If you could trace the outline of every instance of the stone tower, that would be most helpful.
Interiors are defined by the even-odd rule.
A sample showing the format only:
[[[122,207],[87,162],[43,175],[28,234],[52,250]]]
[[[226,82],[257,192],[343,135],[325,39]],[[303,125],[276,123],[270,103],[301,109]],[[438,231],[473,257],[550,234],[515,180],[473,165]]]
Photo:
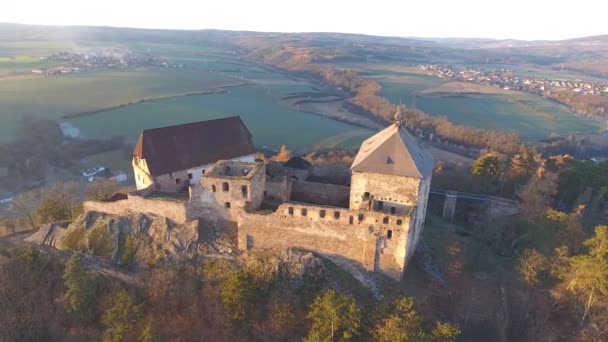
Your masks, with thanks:
[[[362,212],[381,212],[392,215],[409,217],[406,227],[395,227],[386,232],[378,232],[379,238],[376,261],[376,269],[386,273],[403,272],[418,243],[423,226],[434,165],[433,157],[403,128],[401,112],[397,111],[394,123],[385,129],[363,142],[351,167],[352,173],[350,200],[350,210]]]

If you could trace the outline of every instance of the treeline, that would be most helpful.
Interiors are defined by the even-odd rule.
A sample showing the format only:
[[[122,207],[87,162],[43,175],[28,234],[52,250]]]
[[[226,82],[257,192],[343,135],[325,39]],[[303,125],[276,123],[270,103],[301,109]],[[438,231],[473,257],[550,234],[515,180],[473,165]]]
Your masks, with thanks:
[[[349,290],[355,280],[328,280],[326,271],[319,270],[297,279],[276,266],[268,256],[253,258],[243,265],[224,260],[208,260],[200,264],[185,261],[166,268],[160,267],[135,275],[131,274],[119,278],[93,273],[89,267],[91,260],[75,253],[67,262],[31,248],[11,247],[0,243],[0,340],[82,340],[127,341],[203,340],[218,341],[370,341],[454,341],[460,330],[450,323],[428,320],[416,311],[415,304],[411,298],[398,296],[382,305],[372,302],[361,292]]]
[[[343,90],[353,95],[348,102],[366,112],[372,114],[377,121],[384,123],[392,122],[397,106],[380,96],[381,86],[375,81],[362,78],[355,70],[338,70],[327,65],[311,64],[312,59],[311,55],[317,47],[293,47],[287,43],[273,43],[261,40],[253,41],[248,40],[245,46],[252,51],[246,56],[255,62],[269,64],[279,68],[310,75],[332,86]],[[522,144],[520,137],[514,133],[508,133],[491,130],[484,130],[455,124],[443,117],[435,117],[418,110],[402,106],[402,110],[407,125],[411,130],[420,129],[422,134],[432,140],[437,138],[450,143],[478,149],[488,149],[508,154],[512,154],[518,151]]]
[[[593,94],[581,94],[568,91],[553,91],[548,97],[572,108],[573,110],[582,115],[591,116],[608,117],[608,96],[597,95]]]

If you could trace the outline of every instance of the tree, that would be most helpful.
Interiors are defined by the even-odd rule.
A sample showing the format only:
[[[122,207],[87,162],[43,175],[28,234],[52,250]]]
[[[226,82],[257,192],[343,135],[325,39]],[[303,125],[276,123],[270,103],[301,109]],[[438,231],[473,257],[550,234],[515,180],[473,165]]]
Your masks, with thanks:
[[[97,180],[87,185],[85,191],[87,198],[90,200],[104,201],[109,199],[116,191],[118,187],[116,182],[111,180],[103,179],[105,180]]]
[[[495,155],[490,153],[480,157],[475,161],[471,171],[473,175],[480,176],[485,176],[491,178],[498,176],[503,172],[504,166],[504,161],[499,157]]]
[[[287,149],[285,145],[282,145],[278,153],[274,156],[274,160],[278,162],[287,162],[291,157],[291,151]]]
[[[361,313],[353,297],[338,295],[334,290],[328,290],[318,295],[310,306],[307,317],[311,324],[309,335],[302,340],[306,342],[321,341],[347,341],[359,334],[361,327]]]
[[[126,290],[123,289],[118,292],[114,298],[113,306],[106,311],[103,316],[102,319],[103,324],[107,327],[103,335],[103,342],[119,342],[124,341],[132,326],[139,318],[141,314],[141,307],[135,304],[133,299]]]
[[[84,264],[82,254],[76,253],[69,258],[63,276],[64,285],[67,289],[64,298],[68,311],[76,316],[80,321],[87,321],[93,318],[94,314],[95,298],[95,281],[93,277],[87,270]]]
[[[560,277],[568,283],[567,289],[584,305],[584,311],[581,318],[580,324],[583,325],[588,315],[594,311],[594,308],[600,311],[605,311],[608,306],[608,226],[597,226],[595,229],[595,234],[592,238],[585,241],[584,244],[588,249],[588,253],[571,257],[569,259],[569,267],[564,269]],[[608,332],[608,318],[604,315],[597,315],[600,319],[593,322],[596,326],[602,325],[604,329],[598,329],[604,333]]]
[[[28,192],[23,192],[16,195],[11,204],[11,212],[16,216],[26,221],[32,228],[36,228],[36,213],[40,204],[40,200],[39,196],[36,192],[32,191],[26,191]]]
[[[71,181],[69,182],[59,182],[47,187],[42,190],[41,200],[41,204],[38,210],[38,216],[41,222],[44,223],[66,220],[73,220],[74,216],[75,210],[82,200],[81,187],[75,182]]]
[[[514,155],[511,159],[511,169],[516,176],[529,176],[537,168],[538,162],[538,154],[534,150],[527,148],[522,148],[521,153]]]
[[[542,167],[537,170],[536,174],[532,177],[518,194],[522,202],[521,208],[524,215],[529,218],[533,219],[537,219],[545,216],[548,210],[553,203],[554,196],[557,194],[557,174],[546,170]]]
[[[51,191],[55,191],[57,198],[63,206],[67,212],[70,220],[74,219],[75,208],[82,203],[82,187],[77,183],[73,181],[66,182],[61,182],[55,183],[55,185],[51,187]]]
[[[490,191],[490,185],[495,185],[499,182],[503,180],[506,167],[506,161],[495,154],[489,153],[485,155],[478,158],[474,163],[471,169],[471,172],[474,176],[481,177],[484,191]]]
[[[250,274],[243,270],[238,270],[240,271],[233,272],[226,280],[222,288],[221,295],[225,313],[230,320],[237,321],[241,321],[245,319],[250,312],[253,306],[253,302],[255,295],[255,288],[253,280]]]
[[[526,249],[523,253],[519,260],[517,268],[521,278],[525,283],[531,286],[538,286],[541,282],[541,276],[548,271],[549,265],[547,258],[536,250],[534,249]]]
[[[137,342],[155,342],[159,340],[158,335],[155,328],[152,325],[149,321],[140,335],[137,340]]]
[[[41,201],[36,213],[37,220],[42,224],[66,220],[70,217],[67,210],[60,200],[53,196],[52,192],[49,192],[42,195]]]
[[[454,341],[456,337],[460,334],[459,328],[449,323],[438,322],[433,330],[429,334],[423,329],[421,316],[415,311],[413,299],[406,297],[400,297],[386,315],[377,322],[375,327],[372,332],[375,340],[381,342],[396,342],[419,341]]]

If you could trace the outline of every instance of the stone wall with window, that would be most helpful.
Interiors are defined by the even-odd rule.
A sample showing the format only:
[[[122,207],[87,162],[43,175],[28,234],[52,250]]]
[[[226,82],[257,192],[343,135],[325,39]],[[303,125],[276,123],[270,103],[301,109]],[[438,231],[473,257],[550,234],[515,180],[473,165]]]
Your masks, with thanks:
[[[375,212],[356,211],[328,206],[319,206],[288,202],[279,206],[275,213],[267,215],[244,213],[238,217],[238,237],[239,249],[245,251],[253,249],[262,250],[281,250],[287,248],[299,248],[315,251],[337,262],[345,262],[354,263],[369,271],[378,271],[396,279],[401,278],[406,266],[406,248],[410,227],[410,215],[393,215]]]
[[[200,186],[204,194],[207,198],[206,203],[227,209],[254,209],[259,207],[263,199],[266,185],[266,177],[264,163],[221,162],[217,164],[202,177]]]

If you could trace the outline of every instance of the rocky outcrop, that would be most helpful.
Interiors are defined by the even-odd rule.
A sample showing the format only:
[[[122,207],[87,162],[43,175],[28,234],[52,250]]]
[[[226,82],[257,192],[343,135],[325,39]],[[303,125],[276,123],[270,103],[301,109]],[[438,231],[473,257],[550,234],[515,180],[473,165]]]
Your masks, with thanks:
[[[196,249],[198,240],[199,220],[183,224],[179,224],[167,218],[140,213],[131,213],[123,215],[115,215],[93,211],[88,211],[69,224],[50,224],[42,226],[37,232],[25,239],[29,242],[49,246],[64,250],[80,251],[101,257],[120,265],[154,263],[164,259],[185,255]]]
[[[309,280],[315,282],[322,282],[326,276],[326,271],[322,260],[310,252],[299,252],[291,249],[288,249],[280,253],[276,267],[277,274],[281,280],[289,283],[292,287],[296,288],[300,287],[305,280]]]

